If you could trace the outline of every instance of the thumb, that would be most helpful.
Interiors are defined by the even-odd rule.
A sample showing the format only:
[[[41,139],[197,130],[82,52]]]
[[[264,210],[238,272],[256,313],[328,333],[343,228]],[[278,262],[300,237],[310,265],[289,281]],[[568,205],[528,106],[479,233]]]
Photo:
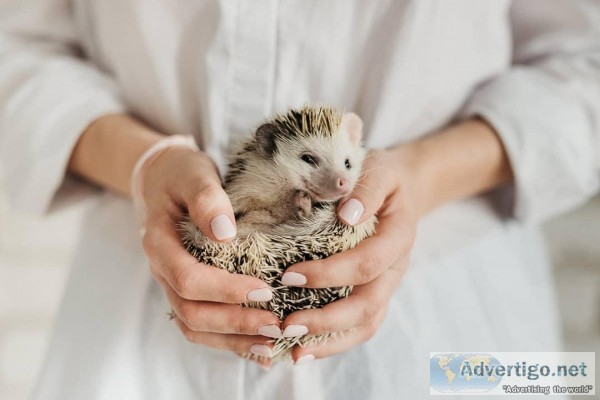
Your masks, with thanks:
[[[339,204],[337,212],[341,221],[351,226],[359,224],[371,218],[382,206],[389,193],[391,184],[384,177],[383,173],[378,174],[373,171],[365,174],[355,187],[351,195]]]
[[[196,225],[203,234],[212,240],[222,242],[228,241],[235,237],[237,233],[235,219],[230,200],[227,194],[219,184],[215,183],[208,183],[192,194],[187,203],[189,214]]]

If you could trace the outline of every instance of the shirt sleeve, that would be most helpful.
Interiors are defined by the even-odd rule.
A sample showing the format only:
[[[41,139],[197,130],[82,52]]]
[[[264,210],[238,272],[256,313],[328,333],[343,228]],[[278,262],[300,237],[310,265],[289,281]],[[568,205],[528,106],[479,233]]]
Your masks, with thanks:
[[[69,157],[78,138],[92,121],[102,115],[125,111],[117,90],[112,81],[80,56],[81,52],[76,39],[77,35],[70,2],[66,0],[31,0],[23,4],[22,0],[3,0],[0,4],[0,159],[3,175],[3,186],[12,204],[18,209],[39,214],[48,209],[57,191],[62,186]]]
[[[508,154],[515,178],[513,213],[517,219],[529,222],[537,222],[566,211],[582,203],[597,192],[599,186],[600,164],[600,3],[596,0],[517,0],[512,3],[510,14],[513,38],[513,64],[511,68],[480,86],[469,101],[464,111],[465,116],[479,115],[493,126],[501,138]]]

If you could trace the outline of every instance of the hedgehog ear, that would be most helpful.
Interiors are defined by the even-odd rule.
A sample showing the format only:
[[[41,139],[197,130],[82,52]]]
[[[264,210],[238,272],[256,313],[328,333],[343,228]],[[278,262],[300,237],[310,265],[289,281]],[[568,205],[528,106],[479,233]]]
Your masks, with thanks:
[[[352,145],[358,146],[362,138],[362,131],[363,123],[359,116],[354,113],[349,112],[343,114],[340,125],[340,130],[348,135],[349,138]]]
[[[256,131],[255,135],[257,151],[264,157],[272,157],[276,149],[275,136],[277,132],[277,128],[271,123],[265,123],[259,127]]]

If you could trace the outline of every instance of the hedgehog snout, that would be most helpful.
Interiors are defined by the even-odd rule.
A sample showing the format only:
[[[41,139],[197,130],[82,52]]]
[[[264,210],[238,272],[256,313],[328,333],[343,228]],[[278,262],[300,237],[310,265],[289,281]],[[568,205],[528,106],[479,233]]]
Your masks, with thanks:
[[[322,194],[328,199],[326,200],[334,201],[346,196],[349,195],[352,189],[352,185],[349,179],[345,175],[341,174],[334,174],[323,181],[322,181],[320,186]]]
[[[350,184],[349,180],[345,177],[342,177],[337,179],[336,184],[337,190],[343,195],[349,194],[350,188]]]

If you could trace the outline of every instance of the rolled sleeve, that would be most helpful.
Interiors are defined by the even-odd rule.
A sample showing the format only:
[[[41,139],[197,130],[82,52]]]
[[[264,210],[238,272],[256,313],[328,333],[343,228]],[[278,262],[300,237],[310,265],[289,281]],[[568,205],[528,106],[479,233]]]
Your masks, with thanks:
[[[523,221],[538,222],[580,205],[598,191],[600,168],[600,4],[575,0],[549,2],[541,0],[514,1],[512,13],[515,44],[515,66],[480,86],[463,111],[464,116],[481,116],[493,126],[504,144],[514,175],[514,216]]]
[[[29,212],[42,213],[46,211],[63,183],[69,158],[77,140],[91,122],[102,115],[121,112],[125,110],[114,82],[94,67],[79,57],[75,41],[76,33],[65,28],[65,21],[69,20],[69,8],[65,2],[52,0],[38,10],[32,4],[31,18],[26,18],[20,9],[18,19],[10,20],[10,24],[0,25],[0,160],[2,164],[4,189],[15,208]],[[60,21],[60,26],[55,29],[49,19]]]

